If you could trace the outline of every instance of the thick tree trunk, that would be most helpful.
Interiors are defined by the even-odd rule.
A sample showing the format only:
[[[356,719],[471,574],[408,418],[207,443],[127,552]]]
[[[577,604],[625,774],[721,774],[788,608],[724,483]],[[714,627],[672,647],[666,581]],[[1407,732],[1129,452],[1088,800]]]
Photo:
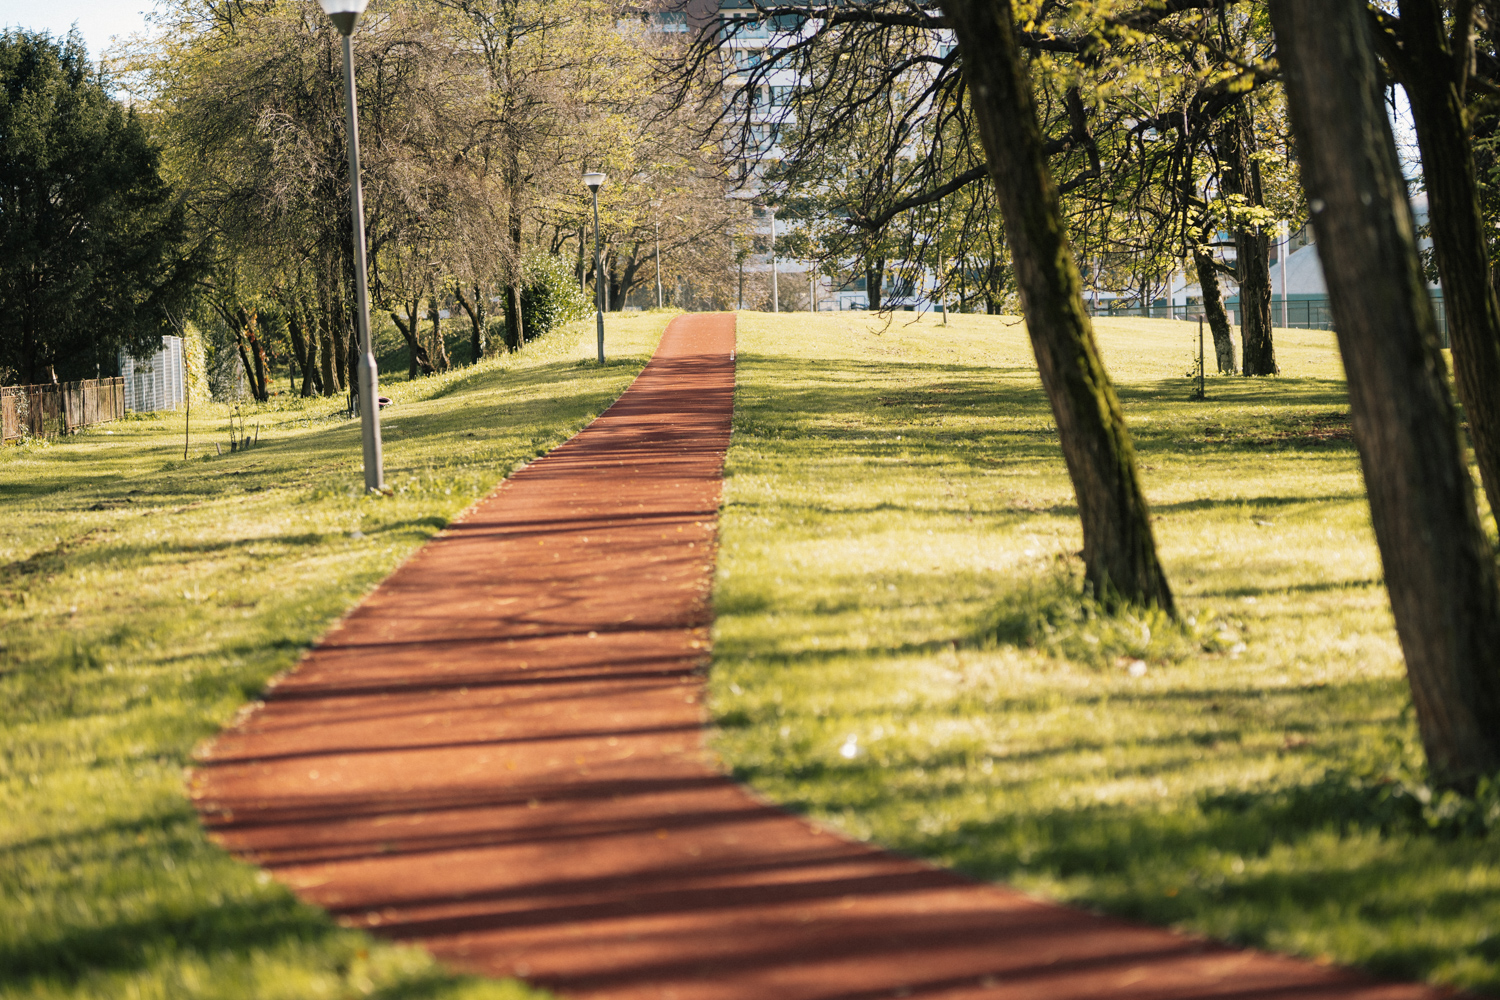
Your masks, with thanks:
[[[1269,260],[1270,240],[1259,226],[1241,226],[1236,233],[1242,348],[1242,371],[1245,376],[1275,375],[1279,372],[1274,354],[1271,311],[1272,292]],[[1230,116],[1221,134],[1220,157],[1225,164],[1224,183],[1226,193],[1243,197],[1248,206],[1264,206],[1259,164],[1254,160],[1255,144],[1250,107],[1241,99]]]
[[[441,313],[436,298],[429,299],[428,316],[431,326],[431,349],[429,353],[434,368],[439,371],[447,371],[451,367],[441,329]]]
[[[316,327],[319,344],[318,355],[321,386],[321,391],[324,396],[338,395],[343,389],[338,377],[337,346],[332,335],[330,322],[326,312],[319,312]]]
[[[508,351],[515,352],[523,346],[524,338],[521,298],[522,290],[518,284],[509,283],[502,289],[502,299],[505,317],[505,344]]]
[[[886,262],[882,257],[868,260],[866,267],[866,277],[868,308],[872,311],[877,311],[883,306],[883,286],[885,266]]]
[[[1364,0],[1270,0],[1287,98],[1350,391],[1351,416],[1394,616],[1405,658],[1420,731],[1434,779],[1440,785],[1469,790],[1480,776],[1500,771],[1500,598],[1492,552],[1480,528],[1431,306],[1417,254],[1415,228],[1376,69]]]
[[[1223,301],[1218,282],[1218,272],[1211,255],[1202,251],[1195,251],[1194,260],[1197,275],[1202,292],[1202,301],[1206,318],[1213,336],[1218,372],[1222,374],[1235,374],[1237,370],[1230,322]]]
[[[1047,169],[1029,77],[1019,49],[1010,0],[942,0],[962,56],[962,72],[973,98],[974,112],[1002,213],[1028,328],[1045,391],[1051,403],[1082,520],[1086,577],[1099,599],[1108,602],[1122,599],[1175,613],[1173,597],[1157,555],[1148,508],[1138,477],[1133,449],[1118,400],[1101,361],[1082,297],[1082,281],[1067,239],[1056,185]]]
[[[1414,118],[1430,206],[1430,229],[1444,288],[1457,389],[1468,420],[1469,432],[1492,513],[1500,517],[1500,304],[1489,282],[1489,267],[1474,162],[1466,117],[1456,78],[1457,66],[1445,38],[1443,12],[1436,0],[1401,0],[1399,7],[1405,54],[1412,71],[1403,75]]]

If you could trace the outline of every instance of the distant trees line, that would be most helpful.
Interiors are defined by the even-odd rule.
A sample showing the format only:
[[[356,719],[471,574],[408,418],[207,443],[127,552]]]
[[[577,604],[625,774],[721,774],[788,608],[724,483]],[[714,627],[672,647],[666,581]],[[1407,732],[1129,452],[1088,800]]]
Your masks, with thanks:
[[[0,175],[16,194],[0,192],[0,237],[7,251],[0,265],[0,376],[34,380],[53,368],[65,378],[109,366],[120,347],[139,352],[186,320],[216,328],[241,358],[252,395],[266,399],[278,364],[292,365],[302,394],[337,394],[347,387],[352,369],[351,262],[341,68],[335,34],[315,5],[293,0],[251,4],[228,0],[174,0],[157,8],[158,34],[112,55],[110,72],[91,66],[80,42],[13,31],[3,37],[0,67],[6,145]],[[658,240],[668,289],[683,274],[702,292],[727,299],[730,231],[739,206],[725,199],[719,152],[698,142],[695,121],[656,98],[650,79],[668,41],[612,0],[374,0],[355,40],[373,305],[390,319],[407,345],[409,375],[428,373],[450,365],[439,318],[446,314],[465,329],[469,359],[516,349],[577,304],[579,286],[595,280],[582,169],[605,169],[612,179],[602,193],[608,302],[617,310],[635,285],[654,280]],[[130,91],[129,108],[113,97],[120,83]],[[34,155],[10,137],[35,137]]]

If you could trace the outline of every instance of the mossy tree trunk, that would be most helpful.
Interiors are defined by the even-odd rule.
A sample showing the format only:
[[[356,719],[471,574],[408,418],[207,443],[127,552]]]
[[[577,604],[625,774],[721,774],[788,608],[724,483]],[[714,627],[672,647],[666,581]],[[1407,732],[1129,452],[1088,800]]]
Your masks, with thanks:
[[[1500,304],[1489,282],[1489,268],[1472,146],[1460,88],[1463,58],[1455,56],[1445,35],[1444,14],[1437,0],[1401,0],[1399,8],[1404,60],[1399,65],[1401,79],[1410,98],[1430,206],[1430,228],[1447,304],[1456,385],[1468,419],[1469,433],[1492,512],[1500,513]],[[1467,35],[1468,24],[1456,29]]]
[[[1057,423],[1063,453],[1079,505],[1083,531],[1085,575],[1100,599],[1158,606],[1175,614],[1172,594],[1160,564],[1131,443],[1118,400],[1101,361],[1083,301],[1081,278],[1067,238],[1057,189],[1047,167],[1028,72],[1023,62],[1010,0],[942,0],[961,52],[963,77],[971,93],[974,112],[1004,220],[1027,325],[1043,384]]]
[[[1349,387],[1351,415],[1386,580],[1429,767],[1437,784],[1467,791],[1481,775],[1500,772],[1500,598],[1493,555],[1479,523],[1432,309],[1417,252],[1415,227],[1377,72],[1364,0],[1271,0],[1270,6],[1293,126]]]

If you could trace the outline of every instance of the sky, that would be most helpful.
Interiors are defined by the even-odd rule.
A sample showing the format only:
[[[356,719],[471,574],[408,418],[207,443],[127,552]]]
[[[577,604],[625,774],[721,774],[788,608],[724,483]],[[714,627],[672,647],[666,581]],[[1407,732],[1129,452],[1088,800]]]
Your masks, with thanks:
[[[97,59],[113,35],[125,36],[145,29],[144,12],[153,8],[152,0],[0,0],[0,27],[47,31],[58,36],[64,36],[75,23],[82,34],[90,57]]]

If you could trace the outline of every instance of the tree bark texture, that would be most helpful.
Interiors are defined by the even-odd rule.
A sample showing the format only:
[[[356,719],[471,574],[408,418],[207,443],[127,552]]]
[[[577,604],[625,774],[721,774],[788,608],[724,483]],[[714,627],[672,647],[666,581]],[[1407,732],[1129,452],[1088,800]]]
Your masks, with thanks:
[[[317,342],[315,336],[310,336],[305,321],[304,315],[295,300],[287,302],[285,307],[288,330],[296,362],[302,374],[302,382],[299,395],[306,397],[313,395],[317,380],[316,372]]]
[[[489,352],[487,328],[488,319],[484,294],[477,283],[472,286],[472,299],[465,295],[464,287],[455,281],[453,285],[454,298],[469,318],[471,326],[470,344],[471,350],[471,364],[479,363]]]
[[[1194,253],[1195,268],[1202,293],[1202,301],[1206,318],[1213,337],[1218,373],[1234,375],[1237,371],[1231,326],[1218,283],[1218,271],[1211,255],[1201,250]]]
[[[447,371],[451,367],[441,329],[441,313],[437,299],[433,298],[429,300],[428,311],[428,316],[431,326],[431,349],[428,356],[432,361],[433,367],[438,371]]]
[[[884,258],[873,258],[866,263],[866,285],[868,309],[872,311],[878,311],[882,306],[884,300],[883,289],[885,262]]]
[[[258,336],[258,316],[256,312],[237,306],[234,311],[235,334],[250,383],[252,396],[258,401],[265,402],[269,397],[267,362],[263,346]]]
[[[1458,86],[1459,68],[1445,38],[1443,12],[1436,0],[1401,0],[1399,7],[1405,54],[1411,71],[1402,75],[1410,99],[1430,205],[1430,230],[1444,288],[1457,389],[1468,420],[1469,432],[1492,513],[1500,516],[1500,304],[1489,282],[1489,269],[1474,161],[1464,107]]]
[[[1351,415],[1387,585],[1428,762],[1437,784],[1468,790],[1481,775],[1500,771],[1500,595],[1492,553],[1479,524],[1432,310],[1417,253],[1415,228],[1376,69],[1363,0],[1271,0],[1270,8],[1288,93],[1288,104],[1350,392]]]
[[[331,396],[339,394],[343,389],[338,376],[337,346],[332,336],[329,318],[325,312],[318,316],[317,335],[319,343],[318,357],[323,396]]]
[[[1020,52],[1011,0],[942,0],[959,45],[962,67],[1002,213],[1028,328],[1042,380],[1056,420],[1065,460],[1078,500],[1083,529],[1085,574],[1099,600],[1123,599],[1175,613],[1173,597],[1157,555],[1148,508],[1137,474],[1133,448],[1119,403],[1100,358],[1082,296],[1082,281],[1066,235],[1056,186],[1047,168],[1030,81]]]
[[[423,376],[433,374],[434,367],[420,337],[420,315],[418,302],[402,304],[408,315],[404,320],[400,314],[393,310],[389,313],[407,345],[409,357],[409,379],[415,379],[419,374]]]
[[[1242,373],[1247,376],[1273,375],[1279,372],[1274,353],[1271,309],[1272,291],[1269,261],[1270,239],[1260,226],[1242,226],[1236,230],[1236,239],[1242,350]],[[1261,207],[1264,203],[1259,164],[1254,160],[1255,144],[1251,109],[1242,99],[1229,116],[1221,135],[1220,158],[1225,163],[1224,184],[1227,194],[1243,196],[1247,205]]]
[[[505,318],[505,344],[508,351],[513,352],[519,350],[523,345],[524,332],[522,322],[521,287],[515,283],[507,283],[502,290],[502,296]]]

